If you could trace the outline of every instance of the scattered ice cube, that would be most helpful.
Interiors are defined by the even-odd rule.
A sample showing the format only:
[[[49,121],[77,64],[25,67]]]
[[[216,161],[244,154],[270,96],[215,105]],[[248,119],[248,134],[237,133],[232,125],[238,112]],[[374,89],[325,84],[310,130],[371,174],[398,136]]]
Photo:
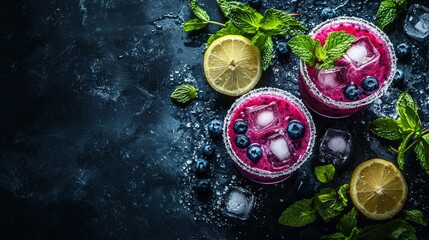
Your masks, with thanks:
[[[269,129],[278,127],[280,123],[278,116],[278,109],[277,104],[276,102],[272,102],[266,105],[254,106],[246,108],[246,114],[247,114],[250,125],[251,128],[257,131],[263,131]]]
[[[321,87],[325,90],[329,90],[334,89],[340,86],[348,84],[348,80],[344,71],[346,69],[343,67],[336,67],[327,69],[322,68],[319,72],[317,78],[319,82]]]
[[[407,15],[404,25],[404,30],[407,35],[417,41],[423,42],[429,38],[429,8],[423,6],[419,4],[414,4],[410,6]]]
[[[331,163],[338,167],[342,166],[347,160],[350,154],[351,150],[351,146],[352,142],[350,133],[341,130],[333,129],[327,129],[324,135],[319,149],[319,153],[320,161],[327,163]]]
[[[288,141],[288,139],[284,136],[286,135],[279,134],[275,134],[275,135],[268,137],[268,141],[266,146],[268,155],[268,160],[272,167],[275,168],[280,168],[285,166],[295,158],[295,151],[293,147]]]
[[[228,215],[228,216],[241,219],[246,220],[249,216],[254,207],[256,199],[254,195],[249,191],[243,188],[239,187],[231,187],[231,190],[227,194],[225,199],[225,203],[224,214]]]
[[[351,63],[353,67],[357,69],[361,68],[378,60],[380,55],[379,53],[372,43],[368,37],[361,37],[354,41],[349,49],[344,56],[345,59]]]

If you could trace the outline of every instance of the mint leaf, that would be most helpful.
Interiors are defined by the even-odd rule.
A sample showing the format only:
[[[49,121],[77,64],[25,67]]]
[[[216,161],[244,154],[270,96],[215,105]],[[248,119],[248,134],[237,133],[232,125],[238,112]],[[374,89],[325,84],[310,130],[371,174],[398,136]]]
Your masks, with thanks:
[[[337,60],[341,58],[347,51],[348,50],[355,39],[356,38],[352,35],[348,34],[343,31],[338,31],[340,32],[331,32],[328,36],[323,47],[324,51],[325,51],[327,56],[330,60],[335,62]]]
[[[304,34],[307,29],[304,25],[297,20],[288,14],[282,11],[275,9],[267,9],[264,15],[264,18],[261,25],[265,31],[273,35],[275,34],[288,35],[294,36],[298,34]]]
[[[261,50],[262,62],[261,64],[264,71],[270,66],[272,58],[272,56],[274,52],[274,44],[271,37],[268,37],[266,40],[264,45],[262,49]]]
[[[393,23],[395,20],[398,14],[395,3],[390,0],[383,0],[380,5],[378,10],[376,14],[376,20],[379,27],[384,31],[385,27]]]
[[[288,44],[294,54],[296,55],[303,61],[307,64],[312,67],[315,65],[316,61],[314,51],[315,45],[315,41],[310,37],[306,35],[298,35],[289,40]]]
[[[322,236],[321,240],[348,240],[347,236],[346,236],[342,233],[340,232],[339,232],[329,235]]]
[[[399,121],[392,118],[380,118],[370,122],[370,131],[376,136],[390,140],[399,140],[404,138],[404,134],[401,132],[403,131],[402,126],[401,126]]]
[[[235,8],[231,9],[229,16],[234,25],[244,32],[252,34],[257,33],[258,29],[261,25],[260,24],[263,17],[261,14],[254,9],[246,5],[243,5],[243,6],[239,8]]]
[[[190,6],[192,11],[197,18],[201,20],[206,22],[210,21],[210,18],[206,11],[205,11],[199,3],[195,0],[190,0]]]
[[[411,138],[414,134],[412,131],[411,133],[406,136],[400,145],[398,149],[398,154],[397,161],[400,169],[402,170],[404,165],[404,158],[405,152],[408,146],[408,143]]]
[[[318,214],[323,218],[325,222],[329,222],[332,219],[341,214],[347,204],[347,196],[346,196],[348,189],[348,183],[339,188],[338,193],[332,188],[325,188],[320,190],[319,193],[314,196],[314,206],[317,210]]]
[[[396,6],[397,9],[401,11],[404,10],[406,10],[407,0],[392,0]]]
[[[204,20],[199,19],[195,18],[197,19],[193,19],[185,23],[182,28],[183,31],[188,32],[196,30],[199,30],[207,26],[208,23],[203,21]]]
[[[239,2],[227,0],[217,0],[218,5],[220,8],[222,12],[225,17],[229,18],[230,16],[231,11],[236,8],[241,8],[246,5],[244,4]]]
[[[370,225],[365,227],[361,230],[357,236],[357,239],[373,240],[386,239],[406,239],[410,240],[412,239],[416,240],[417,239],[416,235],[416,231],[412,225],[405,221],[400,219],[396,219],[386,223],[377,225]]]
[[[424,219],[423,213],[419,210],[402,210],[402,211],[404,215],[404,219],[410,221],[414,222],[421,225],[426,226],[427,224]]]
[[[184,84],[177,87],[176,88],[171,95],[171,98],[176,101],[183,104],[187,103],[193,99],[197,97],[197,92],[194,86],[188,84]]]
[[[425,172],[429,175],[429,135],[427,134],[425,135],[423,135],[422,140],[416,144],[414,150],[416,154],[417,158]]]
[[[327,59],[324,63],[317,65],[316,69],[317,68],[319,70],[323,68],[325,68],[326,69],[335,67],[335,62],[330,60],[331,59]]]
[[[278,221],[280,224],[292,227],[301,227],[305,225],[309,224],[315,221],[317,216],[315,210],[312,206],[312,200],[310,199],[303,199],[296,202],[287,208],[281,215]]]
[[[337,230],[344,234],[345,236],[349,236],[351,235],[354,228],[356,228],[357,222],[357,212],[356,208],[353,207],[350,211],[341,218],[336,226]]]
[[[396,104],[397,109],[401,124],[406,129],[408,129],[416,131],[420,130],[423,128],[417,111],[418,111],[418,107],[417,105],[412,98],[407,92],[403,92],[399,97],[399,98]]]
[[[320,41],[318,39],[315,43],[315,56],[318,60],[323,61],[323,62],[327,60],[327,54],[325,50],[321,45]]]
[[[267,37],[264,33],[258,32],[251,40],[253,44],[253,45],[257,46],[261,51],[263,47],[264,46],[267,39]]]
[[[345,207],[347,206],[348,198],[347,198],[349,190],[349,184],[344,184],[338,188],[337,192],[339,197],[340,205],[341,206]]]
[[[329,165],[317,166],[315,169],[315,173],[316,177],[320,182],[324,183],[328,182],[332,180],[335,174],[335,167],[331,164],[327,164]]]
[[[230,21],[229,21],[225,23],[226,26],[218,31],[214,34],[210,36],[208,40],[207,39],[206,48],[207,48],[217,39],[223,36],[228,35],[245,35]]]

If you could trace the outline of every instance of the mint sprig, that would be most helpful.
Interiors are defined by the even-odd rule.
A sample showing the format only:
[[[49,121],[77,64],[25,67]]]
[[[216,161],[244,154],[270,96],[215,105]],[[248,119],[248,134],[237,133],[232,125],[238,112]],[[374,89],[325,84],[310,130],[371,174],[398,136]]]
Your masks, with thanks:
[[[349,184],[344,184],[337,190],[333,188],[327,188],[321,189],[319,193],[318,193],[310,199],[303,199],[296,202],[287,208],[281,215],[278,222],[283,225],[293,227],[299,227],[307,225],[315,221],[318,215],[322,217],[326,222],[330,221],[333,218],[341,214],[348,202],[347,195],[349,187]]]
[[[317,66],[318,69],[325,68],[331,68],[335,66],[335,62],[341,58],[348,50],[355,39],[353,35],[348,34],[343,31],[337,32],[331,32],[328,36],[323,47],[318,39],[317,41],[306,35],[298,35],[292,38],[288,43],[293,53],[296,55],[309,66],[314,67],[318,61],[319,64]]]
[[[184,85],[180,85],[177,87],[176,88],[171,95],[171,98],[176,101],[180,103],[185,104],[197,97],[197,92],[194,86],[187,84],[182,84]]]
[[[418,114],[418,106],[412,98],[407,92],[403,92],[400,96],[396,104],[399,119],[389,118],[380,118],[370,122],[370,131],[377,136],[389,140],[403,140],[397,149],[391,148],[398,153],[397,161],[400,169],[403,169],[405,160],[405,153],[414,146],[414,151],[422,167],[427,174],[429,174],[429,129],[424,129]]]
[[[407,0],[383,0],[380,4],[379,8],[376,14],[376,20],[379,27],[383,30],[394,22],[399,14],[406,10]]]
[[[219,31],[209,37],[205,47],[208,47],[216,39],[226,35],[241,35],[251,39],[254,45],[258,47],[261,52],[262,60],[262,69],[265,70],[270,66],[272,57],[274,53],[274,45],[272,37],[277,35],[288,36],[294,36],[298,34],[303,34],[307,29],[298,21],[289,14],[276,9],[267,9],[263,15],[251,7],[245,4],[239,2],[227,0],[217,0],[218,5],[224,15],[228,20],[225,24],[212,21],[207,13],[196,0],[190,0],[190,6],[196,18],[186,22],[183,26],[183,30],[186,32],[203,29],[209,24],[215,24],[222,27]]]
[[[335,173],[335,167],[331,164],[327,164],[329,165],[324,165],[315,167],[315,173],[316,177],[320,182],[325,183],[329,182],[329,181],[333,180]]]

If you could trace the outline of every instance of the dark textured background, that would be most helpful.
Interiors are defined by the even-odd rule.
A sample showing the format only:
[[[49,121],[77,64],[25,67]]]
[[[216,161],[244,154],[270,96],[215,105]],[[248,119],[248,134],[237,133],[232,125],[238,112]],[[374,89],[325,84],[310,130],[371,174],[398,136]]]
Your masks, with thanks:
[[[40,1],[6,0],[1,2],[0,112],[0,239],[316,239],[335,230],[336,220],[328,224],[320,221],[307,227],[298,229],[286,228],[276,223],[280,213],[294,201],[311,195],[321,187],[314,179],[312,168],[318,164],[316,147],[314,157],[291,178],[280,184],[265,186],[253,183],[244,178],[235,170],[220,140],[208,137],[206,125],[214,117],[223,118],[234,99],[219,95],[209,88],[203,75],[202,63],[205,39],[218,28],[214,26],[194,34],[183,33],[180,28],[183,22],[192,18],[187,1],[159,0],[95,0],[60,0]],[[394,102],[401,91],[392,87],[387,95],[355,116],[341,120],[327,120],[314,115],[318,133],[317,146],[326,128],[337,128],[352,132],[354,144],[350,164],[339,171],[333,183],[324,186],[336,186],[349,181],[351,171],[359,163],[370,158],[379,157],[394,161],[395,155],[386,147],[391,143],[378,140],[368,133],[367,122],[379,116],[395,116]],[[393,43],[408,41],[413,47],[413,60],[398,65],[405,70],[407,82],[405,88],[415,98],[421,109],[422,122],[429,128],[428,74],[429,58],[428,43],[415,43],[402,34],[403,15],[390,35]],[[226,218],[219,210],[221,197],[227,187],[236,184],[255,192],[258,204],[249,219],[245,221]],[[428,182],[429,176],[425,176],[412,153],[407,155],[404,173],[410,189],[405,209],[421,209],[425,214],[425,220],[429,220]],[[264,0],[261,11],[271,7],[302,14],[299,18],[309,29],[321,22],[320,13],[324,6],[338,6],[341,1],[301,0]],[[217,157],[211,163],[213,194],[206,200],[197,199],[193,189],[196,180],[192,168],[195,158],[201,156],[200,148],[203,143],[212,143],[216,148]],[[270,86],[286,89],[299,96],[297,85],[297,58],[281,61],[276,56],[257,87]],[[337,9],[339,15],[359,16],[374,23],[374,16],[380,1],[354,0]],[[174,105],[168,97],[175,87],[184,82],[193,84],[199,89],[199,97],[186,107]],[[214,0],[202,1],[214,20],[223,21]],[[429,239],[429,230],[417,226],[419,239]],[[359,226],[372,222],[360,217]]]

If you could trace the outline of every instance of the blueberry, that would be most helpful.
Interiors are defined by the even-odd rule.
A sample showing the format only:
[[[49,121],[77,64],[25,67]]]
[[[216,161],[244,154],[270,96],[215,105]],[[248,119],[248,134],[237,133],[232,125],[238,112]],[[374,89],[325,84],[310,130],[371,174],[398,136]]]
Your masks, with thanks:
[[[411,57],[411,46],[407,43],[404,42],[397,45],[395,49],[396,55],[397,56],[399,60],[404,61],[408,61]]]
[[[351,84],[344,89],[344,94],[347,99],[352,100],[358,100],[361,95],[361,90],[355,85]]]
[[[323,20],[332,19],[330,18],[335,18],[337,16],[336,11],[336,10],[330,7],[324,7],[326,8],[322,9],[321,16]]]
[[[298,139],[302,137],[303,136],[305,132],[305,128],[303,124],[301,122],[294,120],[289,123],[287,128],[287,132],[290,138],[294,139]]]
[[[279,58],[283,59],[287,59],[290,55],[290,49],[285,41],[281,41],[277,43],[276,48]]]
[[[203,178],[205,179],[200,179],[196,184],[196,190],[198,194],[203,195],[208,195],[206,194],[210,193],[211,187],[210,181],[211,180]]]
[[[217,137],[222,135],[223,127],[223,122],[221,120],[215,119],[210,122],[209,121],[208,128],[209,134],[214,137]]]
[[[247,155],[248,157],[252,162],[256,164],[261,158],[263,154],[261,147],[260,147],[256,145],[251,145],[247,150]]]
[[[215,152],[214,151],[214,150],[211,145],[207,144],[208,145],[204,145],[202,148],[202,152],[203,156],[208,157],[206,158],[210,158],[214,157]]]
[[[404,85],[405,75],[402,69],[397,69],[394,75],[393,81],[393,85],[398,88],[402,88]]]
[[[243,149],[248,147],[250,144],[250,140],[247,136],[243,135],[238,135],[235,139],[235,145],[239,148]]]
[[[242,120],[236,120],[236,122],[235,122],[233,127],[234,131],[235,132],[239,134],[243,134],[247,132],[248,128],[248,126],[246,122]]]
[[[248,5],[252,6],[250,7],[256,8],[256,9],[261,7],[262,3],[262,0],[248,0]]]
[[[209,162],[207,160],[200,158],[196,160],[195,170],[198,175],[207,175],[209,170]]]
[[[366,91],[373,91],[379,88],[379,83],[378,79],[372,76],[367,76],[362,83],[362,88]]]

